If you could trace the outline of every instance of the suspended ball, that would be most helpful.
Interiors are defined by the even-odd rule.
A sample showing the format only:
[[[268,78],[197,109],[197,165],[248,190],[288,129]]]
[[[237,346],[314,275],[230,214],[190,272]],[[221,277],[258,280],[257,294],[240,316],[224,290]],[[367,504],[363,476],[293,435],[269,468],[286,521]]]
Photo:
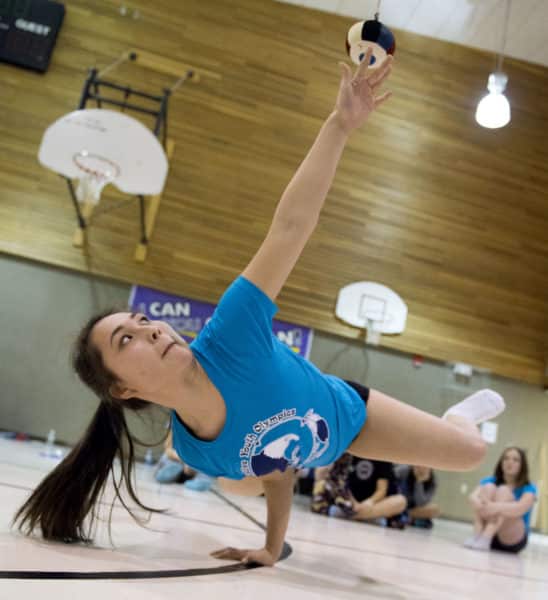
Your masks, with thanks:
[[[390,29],[376,19],[357,22],[348,31],[346,42],[346,50],[352,61],[356,64],[360,64],[364,57],[368,47],[372,47],[372,55],[370,61],[370,66],[381,63],[388,54],[394,54],[395,50],[395,38]]]

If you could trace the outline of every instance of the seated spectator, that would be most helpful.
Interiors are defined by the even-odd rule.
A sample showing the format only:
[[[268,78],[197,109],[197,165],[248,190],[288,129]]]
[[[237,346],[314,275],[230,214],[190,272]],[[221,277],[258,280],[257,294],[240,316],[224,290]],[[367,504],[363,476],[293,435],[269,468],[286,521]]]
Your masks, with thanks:
[[[213,486],[214,478],[193,469],[184,463],[176,453],[172,446],[172,435],[170,431],[164,443],[164,453],[158,462],[155,474],[156,480],[160,483],[184,483],[186,488],[196,491],[207,491]],[[257,478],[253,477],[246,477],[240,480],[233,480],[222,477],[217,478],[218,487],[224,492],[247,496],[258,496],[264,493],[261,481]]]
[[[403,523],[396,517],[406,509],[406,498],[397,492],[397,488],[392,470],[392,464],[388,462],[364,459],[345,454],[328,468],[316,469],[316,481],[314,486],[311,510],[321,514],[377,523],[403,529]]]
[[[474,535],[463,543],[468,548],[484,551],[492,549],[512,553],[519,553],[527,544],[532,509],[537,496],[537,487],[529,481],[527,458],[523,450],[516,447],[509,447],[504,451],[497,464],[493,476],[482,479],[479,486],[473,491],[469,498],[474,512]]]
[[[172,435],[170,431],[164,443],[164,452],[158,463],[155,473],[156,480],[160,483],[184,483],[187,488],[197,491],[206,491],[211,487],[213,479],[205,474],[196,471],[184,464],[173,449],[172,444]]]
[[[440,515],[440,510],[438,506],[432,502],[437,487],[435,476],[432,469],[428,467],[403,465],[398,465],[394,467],[394,473],[398,482],[399,490],[406,498],[407,502],[407,522],[414,526],[431,529],[433,525],[432,519]]]

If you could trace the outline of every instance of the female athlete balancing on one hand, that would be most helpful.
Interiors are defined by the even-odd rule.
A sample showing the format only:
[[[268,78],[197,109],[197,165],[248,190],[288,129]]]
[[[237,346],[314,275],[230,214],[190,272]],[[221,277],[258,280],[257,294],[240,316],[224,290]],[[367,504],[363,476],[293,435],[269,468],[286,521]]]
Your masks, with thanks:
[[[87,540],[85,518],[94,507],[118,453],[123,476],[132,498],[139,504],[132,487],[133,446],[122,408],[140,410],[153,403],[172,409],[173,447],[186,464],[210,475],[224,478],[233,490],[245,492],[260,485],[267,499],[267,530],[264,548],[254,550],[228,548],[214,552],[213,556],[273,565],[280,555],[288,523],[292,498],[294,468],[327,465],[347,451],[357,456],[448,470],[470,470],[482,461],[486,449],[475,424],[503,411],[504,401],[495,392],[482,391],[451,408],[441,420],[376,391],[324,374],[273,337],[271,326],[278,295],[316,225],[348,136],[365,123],[372,112],[388,99],[390,93],[376,94],[393,67],[390,56],[377,68],[369,68],[369,53],[354,73],[344,64],[335,110],[327,118],[309,152],[282,195],[266,238],[244,271],[223,294],[213,317],[189,347],[167,323],[148,320],[144,315],[122,312],[97,315],[84,327],[77,342],[73,362],[80,377],[102,400],[85,434],[73,451],[45,478],[14,517],[28,534],[39,525],[44,538],[69,541]]]

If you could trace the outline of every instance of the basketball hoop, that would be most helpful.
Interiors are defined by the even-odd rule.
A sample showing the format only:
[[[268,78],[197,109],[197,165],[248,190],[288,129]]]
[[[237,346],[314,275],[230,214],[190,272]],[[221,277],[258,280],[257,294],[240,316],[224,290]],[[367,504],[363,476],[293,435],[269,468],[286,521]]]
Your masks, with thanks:
[[[85,150],[73,154],[73,161],[75,165],[82,174],[79,178],[79,182],[76,195],[79,202],[96,204],[99,202],[102,190],[106,185],[118,177],[121,171],[119,166],[111,160],[96,154],[91,154]]]
[[[86,109],[74,111],[62,117],[49,126],[44,135],[39,152],[39,161],[45,166],[71,180],[80,180],[77,192],[77,201],[96,203],[100,200],[102,189],[110,182],[122,192],[131,195],[153,196],[162,193],[168,169],[167,157],[161,144],[154,134],[139,121],[122,113],[104,109]]]
[[[105,82],[97,78],[97,69],[91,69],[80,102],[81,108],[64,115],[49,126],[44,133],[38,154],[39,162],[47,168],[63,176],[67,182],[71,200],[76,212],[78,227],[73,238],[73,246],[83,247],[86,229],[94,212],[94,217],[108,210],[95,211],[104,187],[111,182],[120,192],[139,198],[141,234],[135,257],[141,263],[146,257],[148,242],[153,229],[168,170],[168,158],[173,154],[174,142],[167,138],[167,109],[170,90],[165,89],[162,97],[155,97],[124,87]],[[99,108],[85,108],[87,101],[93,97],[100,107],[102,101],[157,117],[153,132],[138,120],[121,112]],[[159,109],[155,110],[127,103],[132,93],[160,102]],[[125,92],[124,102],[100,96],[99,85],[116,88]],[[163,134],[163,144],[157,138]],[[129,57],[133,59],[137,56],[132,53]]]
[[[338,318],[355,327],[366,329],[366,344],[380,345],[381,334],[396,334],[404,332],[407,314],[407,307],[403,301],[393,290],[379,283],[363,281],[365,282],[355,282],[344,287],[339,292],[335,313]]]

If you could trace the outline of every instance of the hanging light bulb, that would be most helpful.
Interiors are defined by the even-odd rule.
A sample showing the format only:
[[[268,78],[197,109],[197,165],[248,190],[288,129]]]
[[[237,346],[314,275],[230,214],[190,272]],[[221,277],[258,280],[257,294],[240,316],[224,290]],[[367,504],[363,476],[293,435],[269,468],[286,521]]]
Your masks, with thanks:
[[[506,74],[499,72],[490,74],[487,87],[489,94],[483,97],[478,104],[475,116],[477,122],[484,127],[493,129],[503,127],[509,123],[511,116],[510,104],[504,93],[507,84],[508,78]]]
[[[511,0],[506,0],[506,7],[500,51],[497,56],[495,71],[489,75],[488,83],[487,87],[489,94],[483,97],[478,104],[475,115],[476,120],[481,126],[493,129],[503,127],[509,123],[511,116],[510,104],[504,93],[508,80],[507,75],[502,72],[502,64],[507,35],[510,12]]]

